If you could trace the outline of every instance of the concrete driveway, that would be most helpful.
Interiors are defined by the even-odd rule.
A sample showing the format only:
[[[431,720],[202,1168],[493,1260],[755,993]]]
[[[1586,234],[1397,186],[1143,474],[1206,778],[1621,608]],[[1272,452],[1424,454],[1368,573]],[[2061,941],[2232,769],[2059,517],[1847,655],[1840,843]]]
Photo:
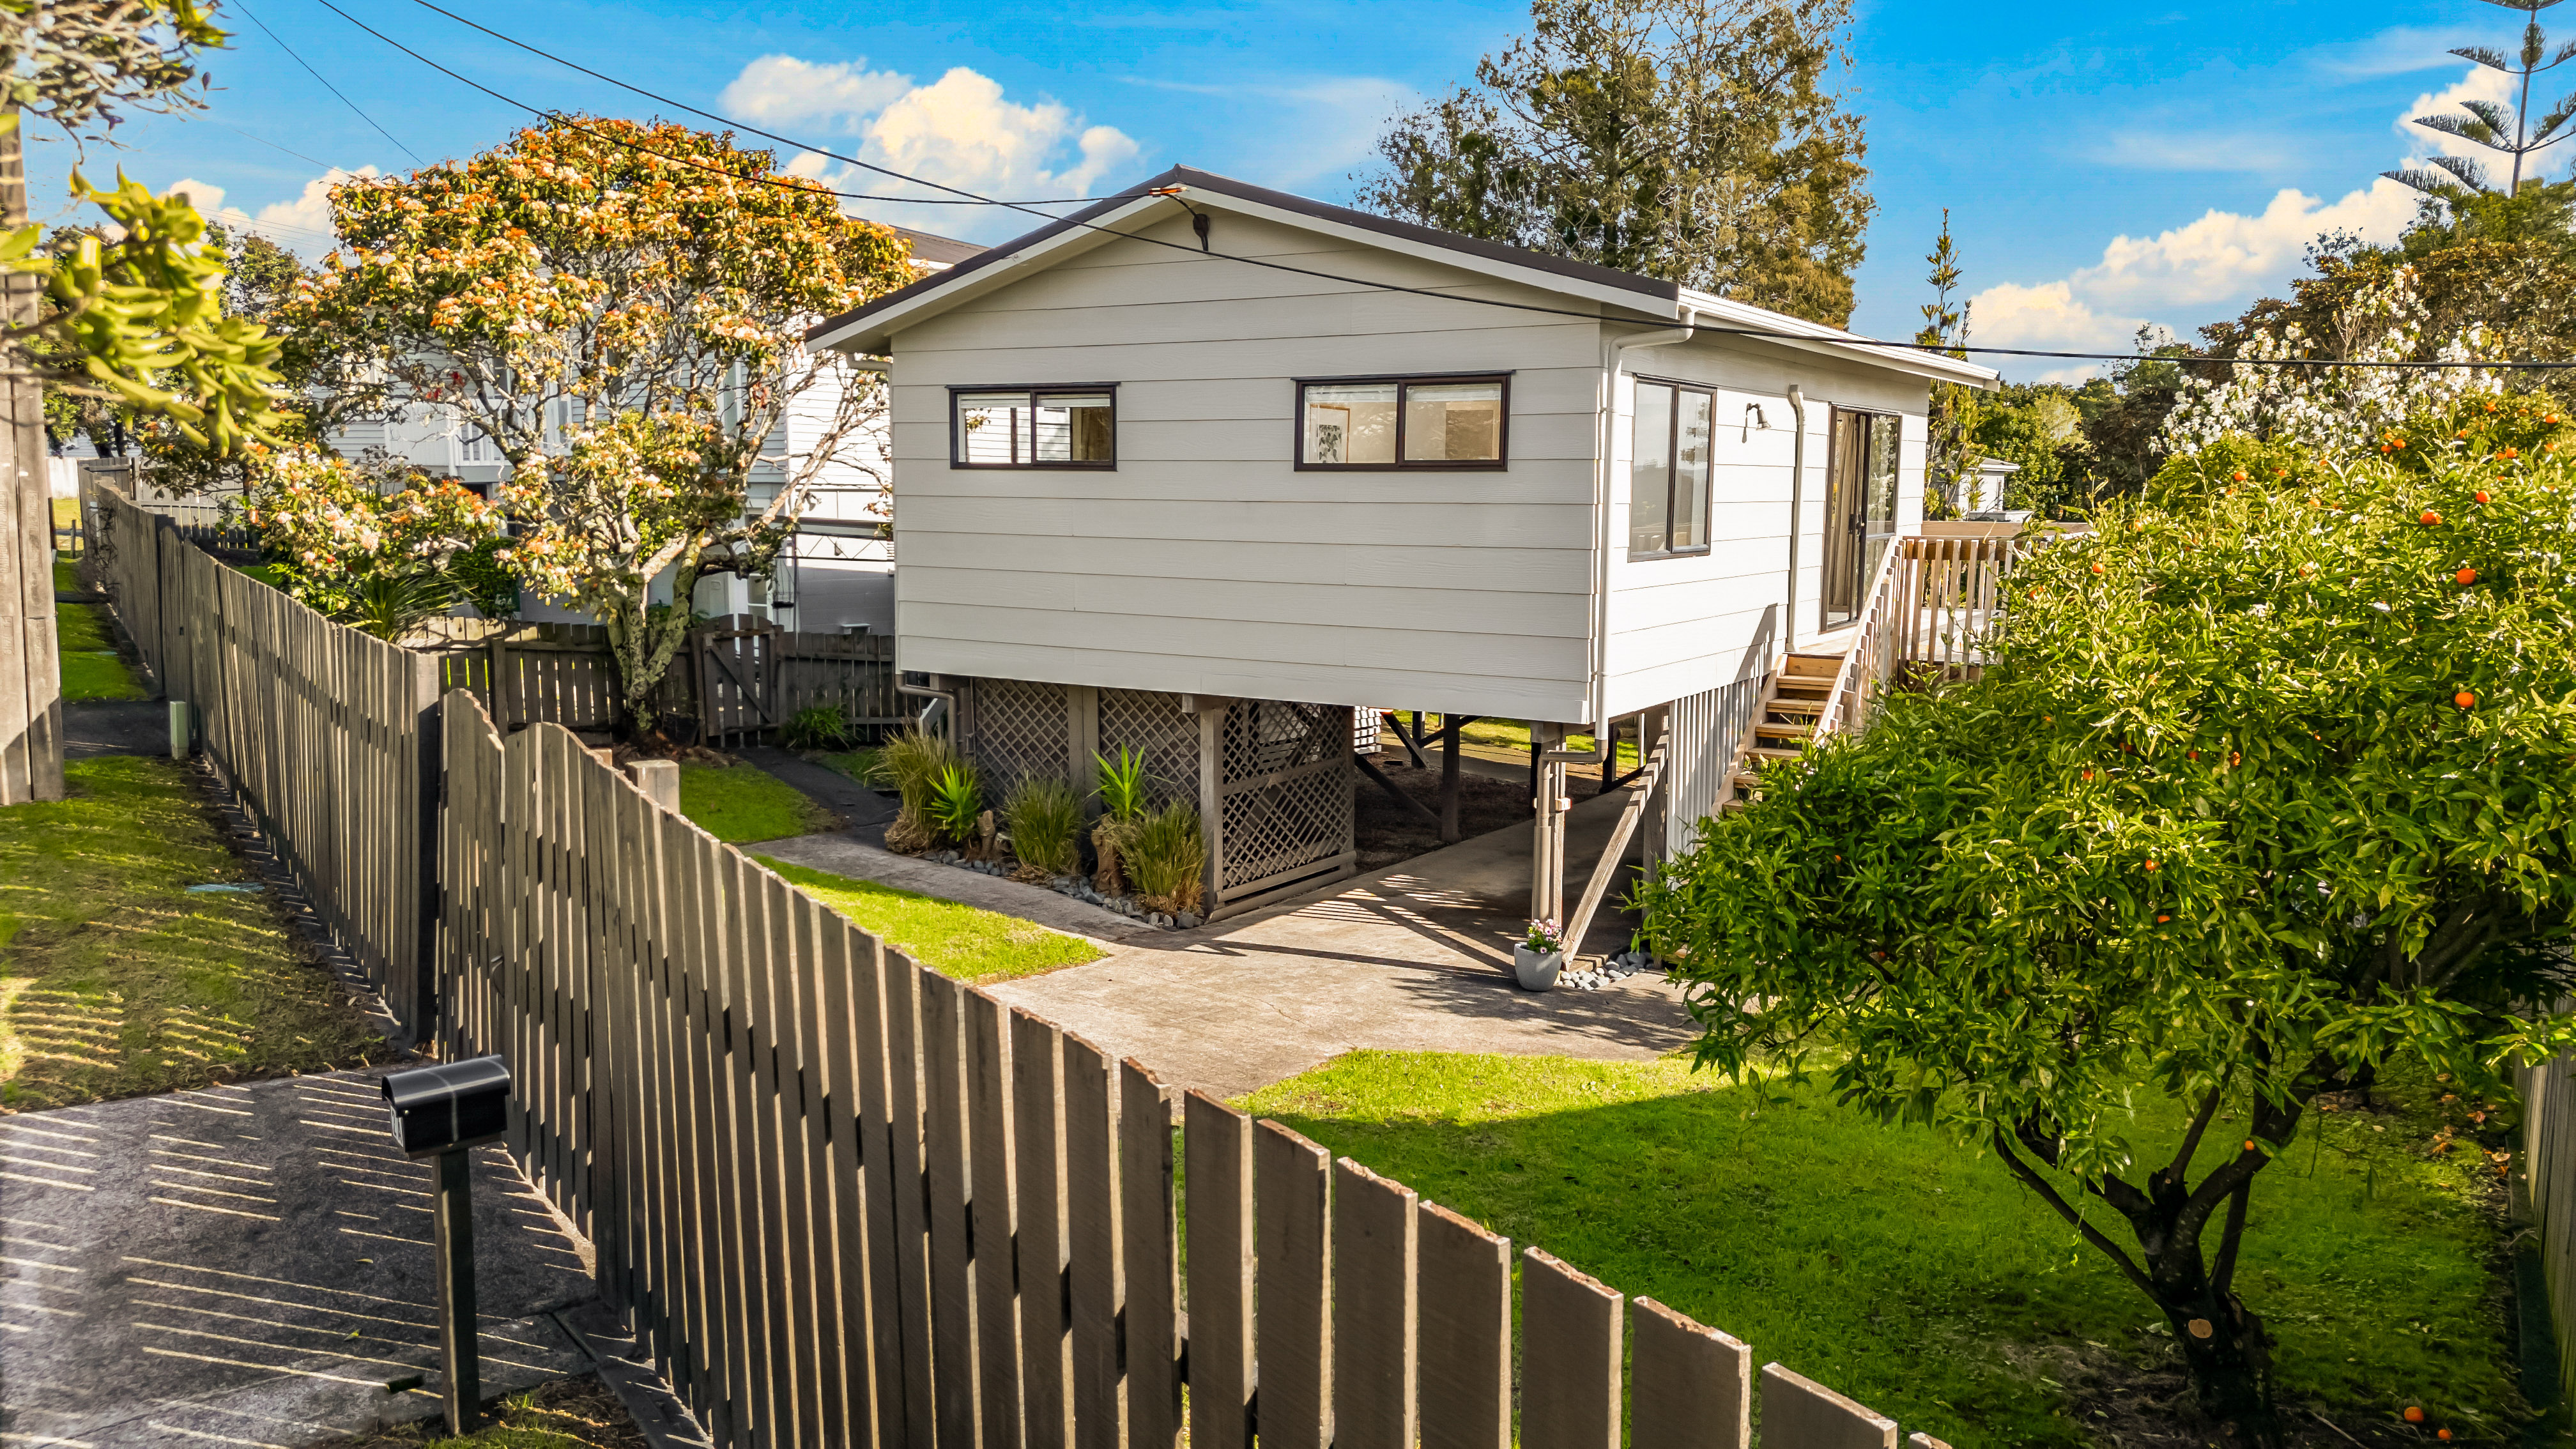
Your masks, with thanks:
[[[0,1118],[0,1445],[299,1445],[440,1411],[427,1168],[393,1152],[372,1071],[286,1079]],[[592,1369],[592,1361],[556,1315],[595,1298],[579,1241],[569,1236],[497,1148],[474,1154],[484,1393],[491,1396]]]
[[[1524,992],[1512,981],[1511,946],[1526,924],[1530,826],[1491,833],[1257,913],[1194,930],[1127,939],[1100,961],[989,987],[990,993],[1072,1030],[1118,1057],[1134,1056],[1171,1084],[1236,1097],[1357,1049],[1428,1050],[1642,1060],[1672,1052],[1695,1035],[1676,989],[1646,974],[1599,992]],[[1570,814],[1569,895],[1576,895],[1606,843],[1625,791],[1579,804]],[[1592,953],[1623,949],[1635,922],[1604,911],[1583,947]]]

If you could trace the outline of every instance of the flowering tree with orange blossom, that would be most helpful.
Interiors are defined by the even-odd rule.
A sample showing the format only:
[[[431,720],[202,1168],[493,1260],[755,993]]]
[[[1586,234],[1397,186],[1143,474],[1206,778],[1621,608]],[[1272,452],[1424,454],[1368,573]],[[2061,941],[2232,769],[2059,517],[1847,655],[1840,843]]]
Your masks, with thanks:
[[[686,634],[695,584],[710,571],[764,574],[819,471],[850,452],[883,403],[874,379],[840,354],[805,350],[806,326],[915,278],[908,248],[888,230],[844,215],[820,184],[778,174],[771,153],[677,125],[567,116],[520,132],[491,152],[395,178],[349,180],[333,190],[334,227],[347,244],[282,312],[281,323],[363,338],[386,382],[388,401],[451,408],[511,465],[503,502],[516,527],[508,563],[522,579],[606,624],[632,728],[654,728],[653,692]],[[829,417],[765,506],[749,507],[750,476],[792,406],[827,398]]]
[[[1686,985],[1703,1066],[1814,1070],[1883,1118],[1943,1126],[1984,1149],[2066,1219],[2168,1321],[2207,1413],[2256,1444],[2281,1440],[2273,1338],[2240,1291],[2237,1267],[2258,1183],[2322,1095],[2368,1087],[2385,1071],[2447,1080],[2457,1094],[2509,1098],[2514,1070],[2576,1046],[2565,949],[2576,885],[2576,434],[2548,399],[2472,399],[2330,457],[2236,436],[2167,465],[2148,500],[2104,509],[2097,533],[2044,547],[2016,574],[1980,680],[1894,695],[1870,728],[1763,771],[1756,800],[1715,822],[1643,892],[1647,937]],[[2171,1130],[2137,1108],[2162,1096]]]

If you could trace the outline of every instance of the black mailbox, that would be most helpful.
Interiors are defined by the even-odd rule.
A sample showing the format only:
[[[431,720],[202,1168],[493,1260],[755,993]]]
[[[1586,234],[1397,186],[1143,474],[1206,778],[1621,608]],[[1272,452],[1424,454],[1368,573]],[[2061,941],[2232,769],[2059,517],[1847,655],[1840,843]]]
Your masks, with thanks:
[[[502,1057],[489,1056],[388,1074],[381,1083],[397,1145],[415,1159],[479,1145],[498,1139],[506,1130],[511,1075]]]

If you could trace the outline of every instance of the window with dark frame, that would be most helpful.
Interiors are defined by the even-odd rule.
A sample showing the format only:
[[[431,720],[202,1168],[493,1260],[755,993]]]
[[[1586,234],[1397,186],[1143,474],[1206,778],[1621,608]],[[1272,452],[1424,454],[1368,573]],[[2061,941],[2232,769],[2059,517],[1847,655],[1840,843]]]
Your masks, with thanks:
[[[1299,433],[1295,466],[1300,469],[1392,470],[1489,470],[1507,467],[1508,376],[1439,375],[1302,380],[1298,382]]]
[[[1700,553],[1708,551],[1714,396],[1710,389],[1640,380],[1635,387],[1628,554],[1630,559]]]
[[[1115,389],[1096,385],[1058,388],[952,388],[952,467],[987,468],[1114,468],[1116,451]]]

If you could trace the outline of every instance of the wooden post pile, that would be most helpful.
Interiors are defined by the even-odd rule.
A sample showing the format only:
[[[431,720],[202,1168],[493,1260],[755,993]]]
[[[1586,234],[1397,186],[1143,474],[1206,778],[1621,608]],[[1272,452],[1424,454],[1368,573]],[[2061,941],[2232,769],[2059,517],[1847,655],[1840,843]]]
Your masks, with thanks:
[[[919,966],[644,796],[557,726],[500,736],[468,693],[445,701],[448,793],[441,962],[453,981],[445,1039],[453,1054],[502,1053],[523,1086],[511,1144],[533,1179],[596,1243],[602,1288],[630,1309],[653,1356],[723,1445],[913,1445],[926,1449],[1107,1449],[1112,1446],[1296,1449],[1619,1449],[1744,1449],[1758,1381],[1768,1443],[1790,1449],[1894,1448],[1896,1425],[1774,1365],[1755,1375],[1749,1347],[1647,1300],[1630,1301],[1535,1248],[1525,1250],[1282,1127],[1191,1091],[1176,1135],[1173,1094],[1144,1067]]]

